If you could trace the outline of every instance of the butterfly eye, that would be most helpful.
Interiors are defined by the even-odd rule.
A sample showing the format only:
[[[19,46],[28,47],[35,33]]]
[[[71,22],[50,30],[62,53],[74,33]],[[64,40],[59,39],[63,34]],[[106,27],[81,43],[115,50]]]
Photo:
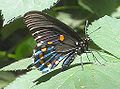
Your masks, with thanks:
[[[60,41],[64,41],[65,38],[64,35],[60,35],[59,38]]]

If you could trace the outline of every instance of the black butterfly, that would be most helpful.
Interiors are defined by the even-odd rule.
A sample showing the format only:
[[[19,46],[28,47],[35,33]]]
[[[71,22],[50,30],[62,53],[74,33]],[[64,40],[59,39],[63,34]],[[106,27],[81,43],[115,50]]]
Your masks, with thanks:
[[[26,25],[32,34],[32,35],[37,43],[36,48],[35,46],[33,57],[34,55],[34,61],[33,65],[35,65],[40,71],[44,72],[48,72],[52,69],[56,67],[62,60],[64,60],[62,66],[63,69],[69,66],[73,61],[76,54],[80,55],[88,50],[88,45],[89,39],[88,37],[82,38],[72,29],[71,28],[60,21],[46,14],[39,11],[33,11],[26,13],[24,16],[24,21]]]

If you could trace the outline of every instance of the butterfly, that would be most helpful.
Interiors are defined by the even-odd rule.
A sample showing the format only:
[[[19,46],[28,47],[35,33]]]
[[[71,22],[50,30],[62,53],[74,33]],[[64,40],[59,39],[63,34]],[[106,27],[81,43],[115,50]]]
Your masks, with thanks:
[[[38,11],[29,11],[31,12],[27,12],[23,17],[24,22],[32,34],[32,35],[37,43],[36,47],[35,47],[33,55],[34,57],[34,61],[33,65],[37,67],[42,73],[46,73],[50,71],[50,70],[54,68],[63,60],[62,67],[62,69],[69,67],[69,66],[73,61],[76,54],[80,55],[88,50],[89,38],[87,37],[83,37],[85,38],[80,37],[80,35],[71,28],[62,22],[57,19],[52,17],[45,13]]]

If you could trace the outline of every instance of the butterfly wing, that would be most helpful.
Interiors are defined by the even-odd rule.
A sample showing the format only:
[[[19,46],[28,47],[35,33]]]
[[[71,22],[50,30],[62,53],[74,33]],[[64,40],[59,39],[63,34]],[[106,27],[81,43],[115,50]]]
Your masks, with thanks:
[[[76,46],[76,42],[80,41],[81,40],[79,36],[69,27],[63,23],[58,20],[53,18],[46,14],[38,11],[33,11],[26,13],[24,16],[24,21],[26,25],[32,34],[37,43],[37,45],[35,49],[35,57],[34,64],[43,72],[49,71],[51,69],[58,65],[60,61],[65,60],[71,59],[74,55]],[[65,61],[64,63],[66,64],[70,64],[68,60],[68,62]],[[73,56],[70,56],[71,55]]]

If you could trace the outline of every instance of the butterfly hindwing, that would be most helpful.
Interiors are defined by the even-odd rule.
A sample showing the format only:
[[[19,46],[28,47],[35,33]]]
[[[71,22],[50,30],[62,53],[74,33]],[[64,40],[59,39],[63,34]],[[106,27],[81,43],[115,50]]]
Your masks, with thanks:
[[[80,40],[78,35],[69,27],[63,23],[51,17],[44,13],[37,11],[33,11],[26,13],[24,16],[24,21],[26,25],[32,34],[32,35],[37,43],[37,45],[35,49],[35,58],[34,63],[38,69],[39,68],[42,72],[50,71],[48,70],[52,69],[58,65],[61,60],[62,62],[63,58],[64,60],[63,66],[64,64],[66,65],[72,63],[68,60],[70,60],[74,57],[76,44],[74,43]]]

